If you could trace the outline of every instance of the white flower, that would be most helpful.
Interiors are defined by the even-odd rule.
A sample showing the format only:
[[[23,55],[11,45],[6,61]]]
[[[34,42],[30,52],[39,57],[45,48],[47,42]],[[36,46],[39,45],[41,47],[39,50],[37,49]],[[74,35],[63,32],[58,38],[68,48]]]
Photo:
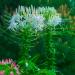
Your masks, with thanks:
[[[21,6],[20,9],[21,12],[25,12],[25,10],[24,6]]]
[[[15,14],[14,16],[13,14],[11,21],[10,19],[10,24],[8,28],[9,29],[13,30],[16,29],[17,29],[17,25],[20,21],[20,15],[19,14]]]
[[[34,15],[32,18],[32,23],[31,23],[33,28],[40,31],[43,30],[44,24],[44,17],[40,15]]]
[[[55,26],[61,23],[62,21],[61,17],[57,15],[55,16],[54,16],[48,20],[48,25],[54,25]]]

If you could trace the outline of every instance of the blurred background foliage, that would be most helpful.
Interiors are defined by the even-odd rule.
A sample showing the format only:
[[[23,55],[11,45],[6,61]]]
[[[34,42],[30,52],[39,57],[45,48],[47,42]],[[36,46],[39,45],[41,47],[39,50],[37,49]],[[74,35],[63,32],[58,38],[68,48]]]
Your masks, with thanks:
[[[52,6],[56,8],[57,8],[61,5],[64,4],[62,5],[67,4],[69,8],[70,6],[71,8],[75,6],[75,1],[73,0],[12,0],[6,1],[8,0],[1,0],[3,1],[0,0],[0,7],[3,8],[7,6],[9,8],[15,8],[19,5],[29,6],[32,5],[36,7],[41,6]]]

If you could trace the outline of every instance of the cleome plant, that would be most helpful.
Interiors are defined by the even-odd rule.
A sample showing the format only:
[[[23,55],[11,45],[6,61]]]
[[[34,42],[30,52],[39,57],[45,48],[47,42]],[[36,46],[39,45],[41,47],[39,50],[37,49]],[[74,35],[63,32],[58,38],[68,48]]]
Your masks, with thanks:
[[[10,21],[10,26],[9,24],[8,28],[11,32],[15,33],[17,38],[18,38],[18,45],[19,45],[21,50],[20,51],[20,55],[19,62],[21,75],[56,75],[56,61],[55,54],[56,56],[56,51],[52,37],[53,33],[52,34],[52,29],[53,29],[57,26],[61,24],[62,20],[61,15],[58,13],[57,12],[55,8],[53,7],[40,7],[36,8],[32,6],[30,7],[19,6],[16,10],[15,15],[14,13]]]
[[[7,59],[0,61],[0,75],[20,75],[18,65],[16,65],[16,63],[11,59]]]
[[[0,0],[0,75],[75,75],[75,0],[14,0],[16,1],[10,0]]]

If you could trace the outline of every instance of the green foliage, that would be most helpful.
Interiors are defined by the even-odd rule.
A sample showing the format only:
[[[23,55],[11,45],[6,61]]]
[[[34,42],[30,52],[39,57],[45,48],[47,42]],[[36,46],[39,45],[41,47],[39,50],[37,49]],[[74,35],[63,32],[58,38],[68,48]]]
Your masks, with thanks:
[[[1,14],[2,18],[1,16],[2,22],[2,24],[0,24],[0,59],[7,58],[14,58],[14,59],[19,58],[15,55],[18,55],[17,51],[20,50],[18,45],[17,42],[17,38],[14,33],[10,32],[7,28],[8,27],[11,16],[6,10],[3,14],[2,16]],[[15,57],[16,57],[17,58],[15,58]]]
[[[21,72],[22,75],[26,74],[24,75],[29,75],[31,72],[31,75],[35,75],[35,71],[37,68],[34,62],[33,63],[31,58],[30,60],[30,55],[31,57],[30,52],[32,48],[33,48],[35,43],[32,41],[34,41],[38,38],[36,38],[37,34],[36,33],[32,28],[30,25],[28,25],[23,28],[21,28],[17,31],[15,31],[16,34],[16,38],[17,37],[19,42],[18,43],[18,44],[20,48],[21,49],[19,53],[20,53],[19,63]]]
[[[74,72],[72,72],[75,69],[72,67],[72,63],[73,65],[75,64],[73,63],[75,60],[73,57],[75,57],[75,56],[74,56],[75,54],[74,53],[75,53],[74,48],[75,46],[74,46],[74,43],[75,41],[74,41],[75,38],[74,37],[75,37],[75,31],[72,29],[72,27],[74,28],[74,26],[71,25],[70,26],[66,26],[66,25],[64,27],[62,26],[62,27],[60,27],[61,29],[60,31],[56,31],[56,35],[54,36],[54,40],[55,40],[55,46],[57,50],[56,55],[57,56],[57,60],[56,61],[57,62],[57,67],[58,67],[59,71],[63,72],[64,75],[70,75],[71,74],[74,75]],[[68,70],[69,70],[69,73],[68,73]],[[59,33],[60,33],[60,34]],[[72,59],[73,58],[73,59]],[[72,67],[72,68],[71,68]]]
[[[53,36],[55,33],[55,31],[52,31],[53,27],[49,26],[47,26],[44,30],[42,34],[43,34],[43,38],[44,42],[43,41],[44,45],[44,49],[46,54],[45,53],[46,56],[45,57],[46,61],[49,61],[45,63],[48,64],[48,68],[55,69],[56,59],[55,60],[56,55],[55,57],[56,53],[56,50],[53,38]]]
[[[3,15],[1,15],[2,25],[1,24],[2,28],[6,29],[7,28],[9,24],[9,20],[11,19],[11,15],[12,14],[8,13],[9,12],[5,10],[3,13]]]
[[[53,70],[42,69],[35,75],[56,75],[55,71]]]
[[[20,56],[19,61],[20,68],[22,75],[25,75],[23,74],[27,75],[31,74],[29,75],[39,75],[43,74],[48,75],[46,74],[51,75],[56,75],[56,73],[52,71],[48,71],[48,69],[52,70],[53,68],[55,70],[56,69],[55,64],[56,64],[55,57],[55,52],[56,54],[55,49],[52,42],[52,34],[49,26],[44,32],[36,32],[35,34],[35,31],[31,29],[30,25],[28,25],[28,26],[22,29],[21,28],[17,34],[16,32],[18,39],[19,37],[20,42],[19,43],[21,50],[20,54],[21,52],[21,58]],[[43,50],[42,48],[40,48],[41,49],[37,51],[41,51],[38,53],[38,55],[34,53],[32,49],[35,48],[33,49],[37,50],[36,47],[38,46],[39,47],[39,44],[35,44],[36,40],[37,41],[40,43],[43,38],[42,44],[41,42],[41,47],[43,47],[44,46]],[[32,52],[33,52],[33,54],[29,53]],[[43,69],[45,70],[42,70]]]
[[[16,35],[19,40],[19,45],[21,49],[21,53],[23,57],[24,55],[24,58],[28,57],[30,50],[34,45],[33,41],[36,40],[36,33],[35,33],[30,25],[25,26],[24,28],[20,28],[18,32],[16,32]]]
[[[63,75],[67,75],[68,73],[68,75],[72,74],[73,75],[75,74],[74,71],[75,67],[74,69],[74,65],[75,57],[74,59],[75,55],[75,46],[74,41],[75,43],[75,37],[74,39],[75,35],[74,36],[75,32],[73,29],[72,31],[72,27],[74,26],[67,26],[61,25],[63,26],[59,26],[53,27],[49,26],[43,29],[45,30],[41,32],[39,32],[39,38],[42,40],[41,47],[44,47],[42,48],[44,49],[40,48],[40,52],[39,55],[35,55],[35,52],[33,58],[32,56],[26,59],[26,60],[22,59],[21,58],[20,64],[22,69],[27,71],[22,71],[25,73],[22,73],[27,75],[31,73],[32,71],[32,74],[30,75],[40,75],[44,74],[47,75],[45,74],[50,75],[48,74],[52,75],[54,75],[57,73],[51,72],[53,73],[51,74],[50,71],[48,70],[55,70],[55,72],[56,72],[56,69],[59,73],[58,74],[62,75],[63,72]],[[41,42],[40,40],[37,42]],[[26,58],[26,56],[24,57]],[[24,65],[25,63],[25,67]],[[27,63],[27,67],[26,65]],[[69,73],[68,71],[69,69]]]

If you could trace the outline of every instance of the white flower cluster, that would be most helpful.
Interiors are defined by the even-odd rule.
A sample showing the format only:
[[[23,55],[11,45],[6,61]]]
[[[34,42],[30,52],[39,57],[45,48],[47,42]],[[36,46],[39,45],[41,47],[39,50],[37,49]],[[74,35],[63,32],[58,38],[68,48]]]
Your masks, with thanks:
[[[27,7],[19,6],[18,10],[17,8],[16,10],[16,14],[13,15],[10,21],[10,24],[8,28],[12,30],[19,29],[17,28],[24,27],[29,24],[30,25],[35,29],[39,31],[43,30],[43,27],[46,25],[54,25],[55,26],[59,24],[59,22],[60,24],[62,20],[60,16],[53,7],[41,7],[35,8],[32,6],[28,8]],[[49,16],[48,17],[46,24],[45,22],[46,18],[45,15]]]
[[[61,23],[62,21],[62,20],[58,14],[48,19],[48,24],[55,26]]]

